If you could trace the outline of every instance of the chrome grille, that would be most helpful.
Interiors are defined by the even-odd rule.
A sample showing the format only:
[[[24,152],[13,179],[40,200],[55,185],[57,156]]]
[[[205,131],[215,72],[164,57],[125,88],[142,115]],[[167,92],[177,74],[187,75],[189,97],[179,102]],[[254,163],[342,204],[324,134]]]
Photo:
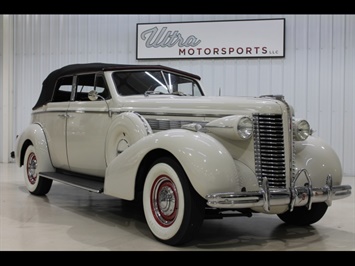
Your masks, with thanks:
[[[286,188],[286,174],[285,155],[284,134],[282,118],[282,115],[266,114],[257,114],[253,115],[254,127],[254,142],[255,160],[256,174],[259,181],[259,185],[261,185],[262,180],[265,176],[268,180],[270,187],[281,188]]]

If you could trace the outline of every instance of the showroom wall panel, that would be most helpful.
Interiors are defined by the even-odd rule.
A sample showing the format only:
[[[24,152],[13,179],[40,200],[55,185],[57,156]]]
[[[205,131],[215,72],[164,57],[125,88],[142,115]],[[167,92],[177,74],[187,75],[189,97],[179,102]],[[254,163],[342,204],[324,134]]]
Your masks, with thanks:
[[[13,135],[12,131],[13,127],[13,116],[12,118],[13,110],[13,88],[12,84],[13,80],[12,72],[13,68],[13,37],[12,39],[13,33],[13,20],[12,16],[8,15],[0,15],[1,24],[0,39],[1,44],[0,46],[1,56],[0,60],[1,64],[0,73],[0,88],[1,92],[0,97],[0,117],[1,128],[0,145],[0,155],[1,163],[5,157],[6,161],[10,158],[10,150],[13,145]]]
[[[0,99],[2,99],[3,99],[3,15],[0,15]],[[1,100],[0,103],[0,128],[0,132],[2,132],[0,138],[1,136],[0,145],[0,151],[2,151],[3,151],[3,144],[5,136],[4,137],[3,130],[3,116],[4,112],[3,105],[3,101]],[[0,162],[4,161],[3,160],[3,156],[2,152],[0,154]]]
[[[354,159],[355,155],[355,110],[354,106],[355,68],[355,15],[194,15],[187,15],[14,15],[14,121],[13,128],[14,134],[21,132],[29,122],[31,109],[37,100],[41,87],[42,80],[53,70],[67,64],[87,62],[103,62],[145,64],[161,64],[179,68],[200,75],[209,95],[240,96],[244,95],[255,96],[266,94],[283,94],[288,102],[294,106],[298,116],[307,118],[316,132],[334,147],[342,162],[345,174],[355,175]],[[136,60],[136,23],[229,20],[258,19],[265,18],[286,18],[285,47],[285,58],[239,59],[152,60]]]

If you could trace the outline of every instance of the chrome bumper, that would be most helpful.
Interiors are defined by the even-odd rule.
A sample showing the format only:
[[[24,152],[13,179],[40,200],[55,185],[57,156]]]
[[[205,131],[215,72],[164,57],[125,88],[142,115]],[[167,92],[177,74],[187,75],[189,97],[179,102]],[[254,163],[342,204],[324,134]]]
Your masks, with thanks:
[[[312,203],[325,202],[330,206],[333,200],[341,199],[351,195],[351,186],[347,185],[332,186],[332,178],[329,174],[326,179],[326,184],[322,187],[313,187],[308,172],[304,169],[300,169],[297,174],[296,177],[288,189],[269,188],[267,177],[263,179],[262,185],[259,191],[251,192],[230,192],[210,194],[206,196],[208,206],[215,208],[232,209],[262,207],[267,212],[269,212],[271,206],[277,206],[288,205],[291,212],[294,207],[303,206],[307,206],[308,209],[311,209]],[[304,173],[308,181],[307,186],[296,186],[295,184],[298,178],[301,173]]]

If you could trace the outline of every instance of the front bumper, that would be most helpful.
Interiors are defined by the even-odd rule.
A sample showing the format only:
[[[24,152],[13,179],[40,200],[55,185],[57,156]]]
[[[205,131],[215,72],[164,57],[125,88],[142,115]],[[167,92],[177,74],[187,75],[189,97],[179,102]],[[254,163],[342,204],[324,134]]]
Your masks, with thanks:
[[[251,192],[230,192],[210,194],[206,196],[208,206],[215,208],[230,209],[236,209],[258,207],[262,207],[267,212],[269,212],[271,206],[283,206],[288,205],[291,212],[294,207],[305,206],[309,209],[311,209],[312,203],[325,202],[330,206],[333,200],[341,199],[351,195],[351,186],[347,185],[332,186],[332,178],[329,174],[326,179],[326,184],[322,187],[313,187],[308,173],[304,168],[298,171],[295,179],[291,184],[290,188],[287,189],[269,188],[267,177],[263,179],[262,185],[259,191]],[[304,186],[296,186],[295,184],[301,172],[305,174],[308,181],[308,184]]]

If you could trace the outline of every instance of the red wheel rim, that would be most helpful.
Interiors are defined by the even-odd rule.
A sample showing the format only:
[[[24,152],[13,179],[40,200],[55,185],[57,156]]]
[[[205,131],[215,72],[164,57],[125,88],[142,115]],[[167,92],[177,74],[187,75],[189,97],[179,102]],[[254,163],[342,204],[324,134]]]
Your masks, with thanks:
[[[169,177],[162,175],[157,178],[154,183],[151,189],[151,198],[150,196],[152,212],[156,221],[163,227],[167,227],[171,226],[174,222],[177,216],[178,210],[178,193],[175,185],[173,181]]]
[[[27,172],[27,177],[29,182],[33,185],[36,183],[37,177],[36,171],[37,165],[37,161],[35,153],[31,152],[28,157],[26,168]]]

